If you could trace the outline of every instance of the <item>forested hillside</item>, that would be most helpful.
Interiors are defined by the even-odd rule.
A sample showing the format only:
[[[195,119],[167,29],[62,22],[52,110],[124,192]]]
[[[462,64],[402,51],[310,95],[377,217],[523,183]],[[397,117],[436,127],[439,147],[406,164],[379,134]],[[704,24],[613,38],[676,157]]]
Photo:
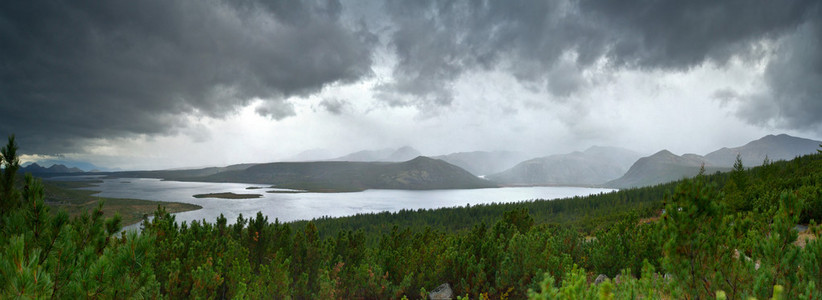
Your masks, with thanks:
[[[324,192],[335,192],[358,191],[369,189],[406,189],[415,190],[438,189],[462,189],[496,187],[494,183],[481,179],[462,169],[441,160],[420,156],[404,162],[319,161],[315,162],[284,162],[236,165],[220,168],[210,168],[190,170],[121,172],[110,175],[120,177],[149,177],[169,180],[211,182],[236,182],[258,184],[270,184],[280,188],[288,188]]]
[[[24,185],[14,185],[17,168],[16,147],[11,141],[2,151],[3,172],[0,181],[0,298],[176,298],[378,299],[427,297],[427,291],[448,282],[456,295],[472,298],[603,299],[761,298],[816,299],[822,296],[822,243],[813,220],[822,220],[822,154],[804,156],[793,160],[770,163],[748,170],[738,161],[732,172],[703,175],[679,182],[572,199],[361,215],[352,217],[285,224],[258,214],[229,225],[224,217],[213,222],[176,223],[173,216],[160,207],[141,233],[119,233],[119,217],[103,219],[99,208],[71,220],[65,212],[53,212],[43,203],[44,189],[39,180],[27,175]],[[799,242],[795,224],[810,224]],[[599,273],[618,280],[593,283]]]

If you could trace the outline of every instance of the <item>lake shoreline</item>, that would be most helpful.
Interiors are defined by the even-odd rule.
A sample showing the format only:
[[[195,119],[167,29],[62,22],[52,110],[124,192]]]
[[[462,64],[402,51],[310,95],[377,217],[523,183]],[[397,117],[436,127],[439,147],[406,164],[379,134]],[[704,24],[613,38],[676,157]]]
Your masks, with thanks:
[[[404,210],[432,209],[482,204],[508,203],[541,199],[549,200],[609,192],[615,190],[581,187],[506,187],[475,189],[403,190],[371,189],[358,192],[347,192],[339,193],[292,190],[268,185],[254,185],[250,186],[246,183],[226,183],[171,181],[152,178],[130,178],[127,183],[121,179],[107,178],[103,182],[83,189],[96,191],[96,196],[111,198],[121,198],[142,199],[160,202],[178,202],[196,205],[203,208],[173,214],[178,222],[214,222],[221,214],[232,223],[241,214],[245,217],[252,216],[259,212],[271,219],[277,219],[281,222],[289,222],[329,217],[343,217],[366,213],[394,212]],[[253,193],[262,194],[260,198],[233,199],[229,197],[223,198],[196,198],[192,195],[229,193],[238,194],[249,194],[249,190],[259,190]]]

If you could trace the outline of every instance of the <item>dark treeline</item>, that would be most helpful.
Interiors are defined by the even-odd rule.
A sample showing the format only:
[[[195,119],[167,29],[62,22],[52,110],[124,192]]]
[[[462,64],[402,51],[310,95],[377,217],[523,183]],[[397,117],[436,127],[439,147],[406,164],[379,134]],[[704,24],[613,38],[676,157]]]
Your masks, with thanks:
[[[785,162],[769,163],[747,171],[740,163],[731,173],[706,175],[666,185],[570,199],[376,214],[284,224],[270,221],[260,213],[251,218],[239,218],[231,225],[222,217],[215,222],[178,223],[161,207],[151,221],[145,221],[142,233],[119,233],[119,217],[104,219],[99,209],[70,220],[65,212],[51,213],[43,203],[43,186],[38,180],[26,175],[24,186],[13,187],[15,172],[3,172],[0,267],[0,297],[67,298],[192,298],[357,299],[420,298],[442,283],[449,283],[456,294],[473,298],[549,299],[562,298],[648,299],[777,297],[819,299],[822,285],[822,243],[818,238],[797,243],[796,223],[818,221],[822,215],[822,155],[809,155]],[[12,140],[2,151],[4,171],[15,170],[14,144]],[[592,284],[598,273],[620,279]]]
[[[662,200],[665,194],[674,190],[675,182],[641,189],[631,189],[608,193],[553,200],[530,200],[517,202],[470,205],[456,207],[432,209],[402,210],[395,212],[386,212],[359,214],[352,216],[335,218],[325,217],[311,220],[322,233],[322,237],[330,237],[338,231],[361,230],[370,235],[378,236],[390,232],[394,226],[410,229],[415,232],[430,229],[435,229],[453,233],[470,229],[479,224],[493,225],[505,212],[524,209],[529,211],[536,224],[546,224],[567,227],[582,232],[590,232],[607,227],[631,214],[647,217],[657,215],[662,208]],[[308,221],[291,222],[298,227],[305,226]]]

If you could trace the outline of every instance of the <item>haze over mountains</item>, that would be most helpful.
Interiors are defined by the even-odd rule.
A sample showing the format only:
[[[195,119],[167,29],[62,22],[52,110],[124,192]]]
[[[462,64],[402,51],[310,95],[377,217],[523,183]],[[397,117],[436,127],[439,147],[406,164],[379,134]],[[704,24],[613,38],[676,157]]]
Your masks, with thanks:
[[[613,147],[602,147],[594,146],[582,152],[578,151],[569,153],[536,158],[522,162],[510,169],[485,177],[491,180],[506,185],[598,185],[614,179],[624,174],[628,169],[642,154],[630,150]]]
[[[696,175],[702,165],[708,173],[731,170],[738,153],[745,167],[761,165],[766,157],[771,161],[788,160],[801,155],[815,153],[822,142],[782,134],[766,136],[738,147],[718,149],[703,156],[695,154],[676,155],[665,149],[646,157],[636,152],[622,148],[593,146],[586,150],[529,159],[524,153],[503,151],[486,151],[462,152],[432,157],[420,156],[420,152],[410,146],[396,149],[365,150],[332,159],[317,161],[239,164],[222,167],[149,171],[95,172],[118,177],[144,177],[171,180],[256,183],[313,190],[344,191],[376,188],[391,189],[450,189],[492,187],[499,185],[557,185],[620,188],[640,187],[668,182]],[[79,168],[56,164],[47,168],[36,163],[25,166],[21,171],[46,176],[69,175],[84,172]]]
[[[459,152],[445,155],[435,156],[432,158],[440,159],[449,163],[460,167],[478,176],[482,176],[497,173],[512,167],[524,160],[530,158],[525,154],[520,152],[504,151],[475,151],[473,152]]]
[[[530,157],[524,153],[509,151],[475,151],[471,152],[458,152],[445,155],[429,156],[435,159],[439,159],[460,167],[475,175],[480,176],[496,173],[505,170]],[[368,162],[400,162],[409,160],[422,155],[417,149],[409,146],[405,146],[400,148],[389,148],[374,150],[363,150],[336,157],[332,156],[328,150],[320,149],[314,149],[305,151],[285,161],[345,161]]]
[[[379,150],[364,150],[356,152],[343,156],[332,159],[330,161],[345,161],[368,162],[377,162],[381,161],[388,162],[400,162],[410,160],[422,154],[415,149],[409,146],[405,146],[397,149],[388,148]]]

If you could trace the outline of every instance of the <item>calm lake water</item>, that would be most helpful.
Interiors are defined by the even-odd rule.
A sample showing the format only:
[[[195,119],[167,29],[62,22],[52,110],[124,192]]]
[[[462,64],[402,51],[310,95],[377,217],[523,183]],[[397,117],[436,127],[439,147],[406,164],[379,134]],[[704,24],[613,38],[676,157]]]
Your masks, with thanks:
[[[265,193],[273,188],[263,185],[232,183],[217,183],[162,181],[158,179],[138,178],[103,179],[102,184],[84,189],[100,191],[96,196],[118,198],[127,198],[174,202],[181,202],[201,205],[203,209],[175,214],[178,222],[204,219],[209,222],[214,222],[221,213],[227,218],[229,223],[233,223],[240,213],[245,217],[254,217],[259,210],[272,221],[276,218],[283,222],[316,218],[326,216],[337,217],[365,213],[388,211],[394,212],[404,209],[422,209],[520,201],[536,199],[554,199],[614,191],[610,189],[571,187],[518,187],[458,190],[432,190],[422,191],[400,190],[370,190],[348,193]],[[193,198],[195,194],[215,193],[230,192],[244,194],[262,194],[264,197],[253,199],[231,199]],[[258,187],[261,189],[246,189],[250,187]]]

